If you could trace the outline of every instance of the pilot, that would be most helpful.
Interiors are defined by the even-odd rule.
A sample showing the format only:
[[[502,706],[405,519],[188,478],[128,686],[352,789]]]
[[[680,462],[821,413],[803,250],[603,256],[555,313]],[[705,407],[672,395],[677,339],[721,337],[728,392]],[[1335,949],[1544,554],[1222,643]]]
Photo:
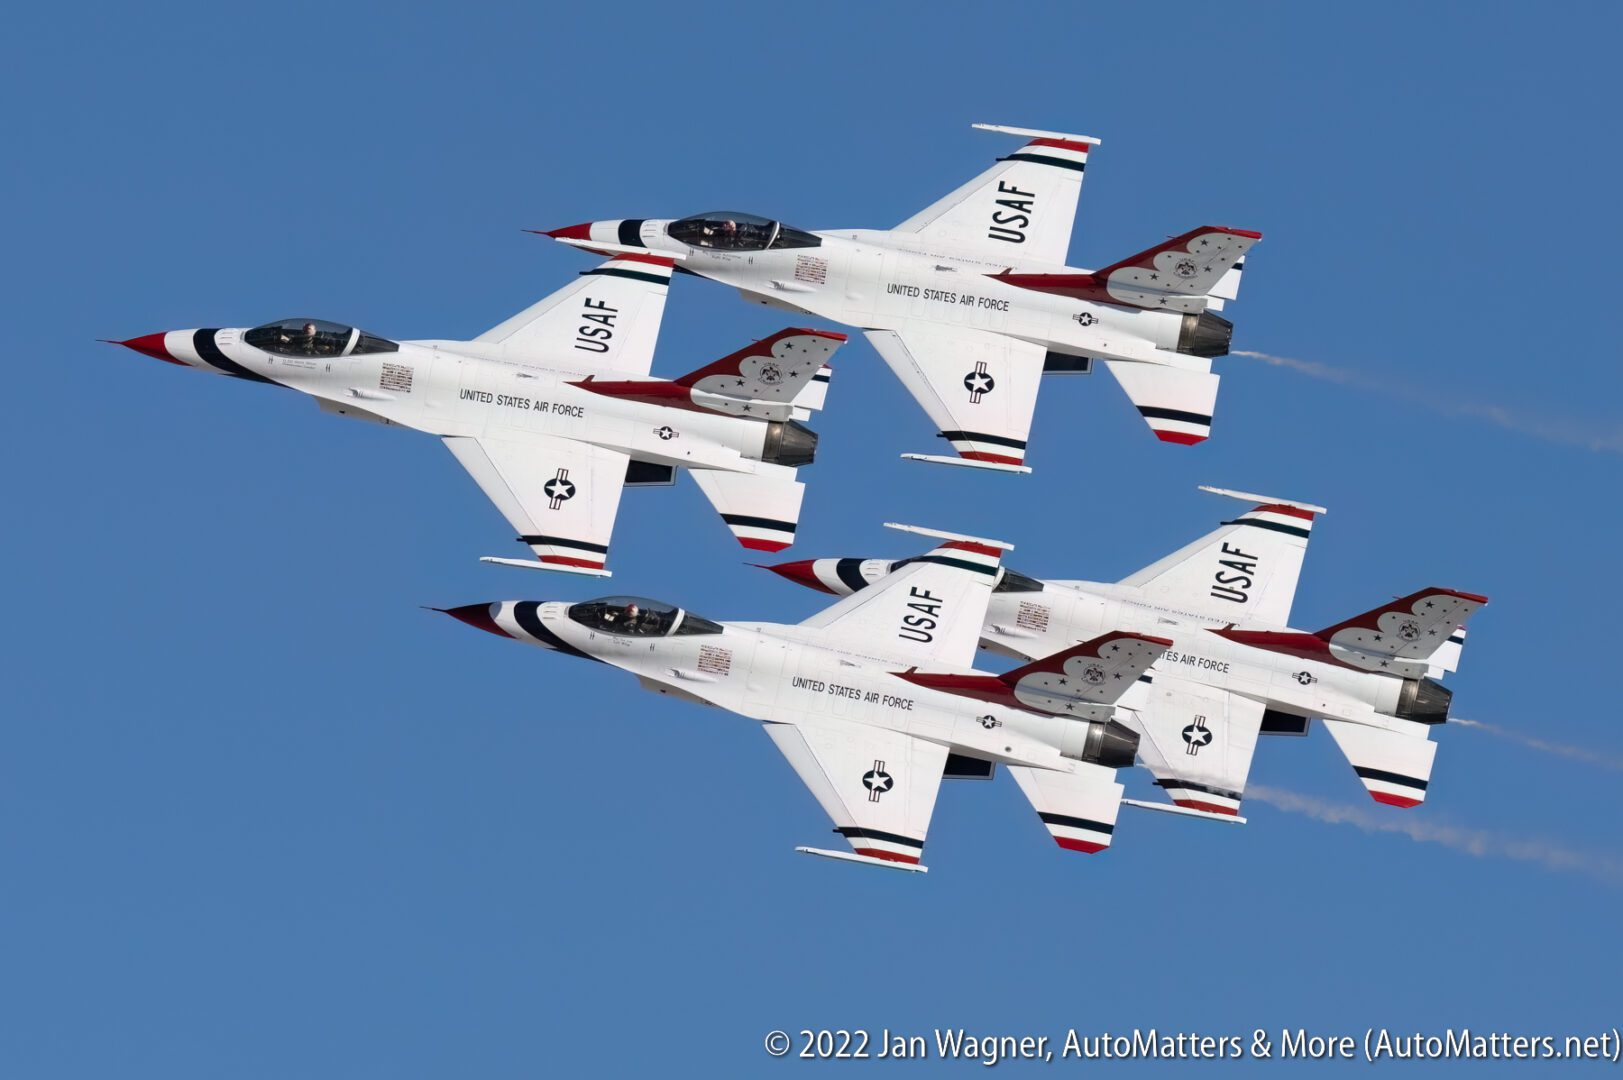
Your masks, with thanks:
[[[625,610],[626,618],[626,630],[634,632],[640,629],[639,625],[641,613],[639,606],[633,602],[628,604]]]
[[[302,328],[302,335],[298,344],[307,355],[317,355],[319,351],[319,342],[317,326],[314,322],[306,322]]]
[[[725,219],[718,223],[706,223],[703,229],[703,235],[707,241],[703,246],[729,248],[737,245],[738,226],[736,221],[732,219]]]

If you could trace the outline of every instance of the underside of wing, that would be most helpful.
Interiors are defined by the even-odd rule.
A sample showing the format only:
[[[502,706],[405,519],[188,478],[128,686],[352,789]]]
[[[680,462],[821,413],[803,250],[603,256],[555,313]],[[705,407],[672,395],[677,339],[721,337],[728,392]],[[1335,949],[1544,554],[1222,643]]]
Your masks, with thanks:
[[[1046,357],[1046,350],[1029,342],[992,333],[967,329],[945,330],[929,325],[910,325],[903,329],[869,330],[865,332],[876,350],[940,429],[938,434],[949,441],[962,461],[928,455],[907,455],[951,463],[1024,471],[1027,442]]]
[[[1186,810],[1237,818],[1264,712],[1262,704],[1235,694],[1157,673],[1146,686],[1146,704],[1138,711],[1121,710],[1117,715],[1129,726],[1139,730],[1139,757],[1174,804]]]
[[[1079,762],[1067,772],[1010,765],[1009,771],[1057,844],[1067,850],[1091,854],[1101,852],[1111,844],[1124,788],[1115,779],[1115,770]]]
[[[446,437],[445,443],[538,558],[540,563],[523,563],[540,568],[606,576],[607,553],[630,459],[625,454],[550,436],[527,436],[513,439]]]
[[[921,856],[948,754],[947,748],[894,731],[831,720],[801,723],[768,723],[763,726],[860,860],[922,870]],[[802,848],[812,854],[849,858],[844,853]]]

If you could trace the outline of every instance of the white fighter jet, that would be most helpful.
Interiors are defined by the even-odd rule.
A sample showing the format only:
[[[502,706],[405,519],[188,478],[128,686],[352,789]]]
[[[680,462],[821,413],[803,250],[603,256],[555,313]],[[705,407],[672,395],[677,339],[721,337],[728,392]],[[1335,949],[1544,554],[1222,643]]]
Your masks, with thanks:
[[[683,255],[683,270],[736,287],[747,300],[859,326],[960,456],[906,454],[913,459],[1026,473],[1027,439],[1042,375],[1086,373],[1101,358],[1160,440],[1187,445],[1208,438],[1218,386],[1211,359],[1228,353],[1233,324],[1214,313],[1237,295],[1244,257],[1261,233],[1219,226],[1200,227],[1096,271],[1068,268],[1065,263],[1091,137],[990,125],[975,127],[1029,137],[1030,141],[980,175],[890,230],[843,229],[812,232],[737,211],[706,213],[677,220],[603,220],[552,230],[545,235],[597,252],[628,248]]]
[[[1120,703],[1119,719],[1140,735],[1139,758],[1174,803],[1128,803],[1236,822],[1258,734],[1305,735],[1317,716],[1375,801],[1398,807],[1418,806],[1426,795],[1436,749],[1429,730],[1447,720],[1453,694],[1436,680],[1459,666],[1467,618],[1488,602],[1484,596],[1438,587],[1423,589],[1312,633],[1288,629],[1290,610],[1312,525],[1323,507],[1214,488],[1202,490],[1258,503],[1202,538],[1116,583],[1033,579],[1006,569],[1001,573],[981,633],[981,647],[1020,659],[1043,655],[1109,628],[1165,636],[1172,643]],[[909,563],[856,558],[803,560],[768,567],[787,579],[826,592],[856,598]]]
[[[608,548],[623,488],[670,485],[678,469],[688,469],[743,547],[779,551],[793,541],[805,490],[795,470],[813,460],[817,436],[800,422],[823,405],[831,371],[826,362],[846,336],[828,331],[789,328],[670,382],[649,375],[675,258],[624,252],[471,341],[392,341],[347,326],[298,317],[248,329],[194,329],[148,335],[116,343],[174,364],[302,391],[329,413],[438,434],[537,557],[536,561],[489,557],[486,561],[605,577]]]
[[[1113,703],[1169,644],[1168,638],[1109,631],[1000,676],[976,672],[970,667],[1005,543],[905,526],[891,526],[938,538],[938,546],[862,593],[841,600],[801,624],[719,623],[649,599],[613,597],[581,603],[509,601],[439,610],[490,633],[625,669],[647,690],[721,708],[763,722],[767,733],[849,843],[852,853],[802,847],[797,851],[917,871],[940,782],[945,778],[986,778],[1003,762],[1060,847],[1091,854],[1110,845],[1122,793],[1113,770],[1132,764],[1137,737],[1112,719]]]

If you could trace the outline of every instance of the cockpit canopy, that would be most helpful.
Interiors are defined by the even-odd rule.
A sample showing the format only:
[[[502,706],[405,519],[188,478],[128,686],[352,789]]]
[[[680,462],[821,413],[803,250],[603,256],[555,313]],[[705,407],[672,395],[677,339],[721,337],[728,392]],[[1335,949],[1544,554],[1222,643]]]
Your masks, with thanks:
[[[368,334],[352,327],[312,318],[290,318],[256,327],[245,332],[242,340],[248,345],[276,355],[306,357],[334,357],[398,351],[399,346],[394,342]]]
[[[593,630],[623,636],[656,637],[722,633],[723,629],[720,625],[663,602],[632,596],[613,596],[571,605],[566,611],[568,618]]]
[[[746,213],[727,211],[717,211],[679,219],[669,224],[666,230],[672,238],[693,247],[720,250],[744,251],[814,247],[821,245],[821,238],[788,225]]]

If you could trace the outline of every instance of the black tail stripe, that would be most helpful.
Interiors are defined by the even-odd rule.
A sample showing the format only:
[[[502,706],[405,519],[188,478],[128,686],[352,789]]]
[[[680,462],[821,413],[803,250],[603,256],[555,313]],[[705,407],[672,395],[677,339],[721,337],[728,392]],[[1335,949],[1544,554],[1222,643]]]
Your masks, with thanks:
[[[1423,791],[1428,788],[1428,781],[1410,777],[1390,771],[1354,765],[1354,771],[1359,777],[1366,780],[1376,780],[1404,786]]]
[[[1045,824],[1084,829],[1110,835],[1114,833],[1114,825],[1083,818],[1053,813],[1039,811],[1039,817]]]
[[[1210,426],[1212,422],[1212,416],[1195,412],[1150,406],[1139,405],[1138,410],[1146,419],[1163,419]]]
[[[663,286],[669,286],[669,279],[655,274],[628,270],[616,267],[601,267],[581,272],[582,276],[598,275],[607,276],[616,276],[650,283]]]
[[[998,159],[1002,161],[1026,161],[1065,168],[1080,172],[1085,172],[1085,163],[1044,156],[1037,154],[1021,152],[1017,152]]]
[[[251,371],[226,356],[219,348],[215,339],[218,329],[198,329],[193,335],[193,345],[200,357],[206,362],[217,369],[229,375],[251,381],[280,386],[276,381]]]
[[[995,577],[997,573],[997,568],[959,559],[929,554],[910,561],[927,562],[934,563],[950,567],[972,571]]]
[[[722,513],[722,519],[729,525],[769,529],[786,532],[792,534],[796,532],[797,523],[756,516]]]
[[[1235,519],[1222,522],[1221,525],[1239,525],[1250,526],[1270,530],[1307,539],[1310,535],[1310,529],[1259,519]]]

